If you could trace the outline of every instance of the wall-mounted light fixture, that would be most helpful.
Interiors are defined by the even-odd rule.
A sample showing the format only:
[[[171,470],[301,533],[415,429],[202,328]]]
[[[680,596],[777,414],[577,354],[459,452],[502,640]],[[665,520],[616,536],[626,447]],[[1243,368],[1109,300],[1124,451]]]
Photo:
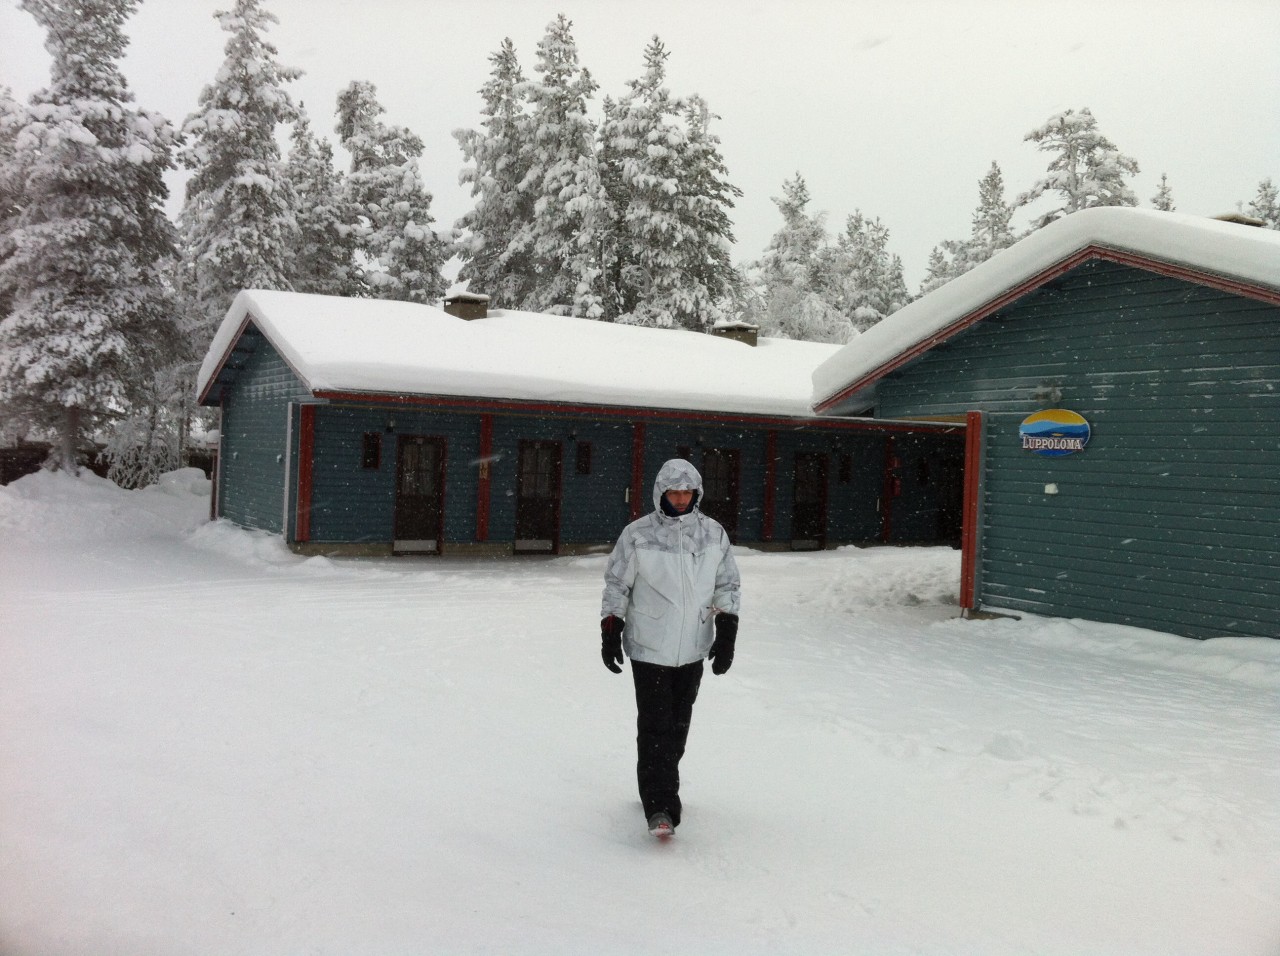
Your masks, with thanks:
[[[386,423],[385,430],[388,433],[394,433],[396,425],[395,420],[393,416],[389,416]]]
[[[1033,399],[1052,406],[1056,406],[1061,402],[1062,396],[1061,388],[1057,385],[1052,383],[1041,383],[1033,393]]]

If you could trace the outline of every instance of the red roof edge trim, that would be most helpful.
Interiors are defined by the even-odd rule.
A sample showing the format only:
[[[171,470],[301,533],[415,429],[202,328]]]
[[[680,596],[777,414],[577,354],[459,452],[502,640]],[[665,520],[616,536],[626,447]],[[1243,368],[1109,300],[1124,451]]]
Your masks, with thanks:
[[[1224,276],[1193,269],[1170,262],[1103,246],[1091,245],[1028,279],[893,357],[844,388],[813,406],[815,411],[821,413],[874,384],[887,375],[1015,301],[1091,259],[1103,260],[1186,281],[1280,306],[1280,291],[1240,282]]]
[[[730,425],[741,424],[859,430],[950,433],[964,431],[964,423],[808,417],[795,417],[707,412],[689,410],[509,400],[444,396],[386,394],[315,390],[312,397],[327,401],[365,404],[439,407],[470,411],[504,411],[533,414],[573,414],[634,419],[669,419]]]
[[[1174,263],[1107,248],[1098,248],[1095,253],[1097,258],[1209,287],[1221,291],[1264,302],[1273,305],[1280,305],[1280,289],[1273,289],[1244,282],[1222,275],[1189,268]]]
[[[247,330],[252,325],[263,340],[267,342],[299,382],[308,387],[307,379],[299,370],[280,347],[264,330],[261,322],[256,321],[252,313],[247,310],[245,316],[210,378],[205,388],[200,395],[197,403],[202,404]]]

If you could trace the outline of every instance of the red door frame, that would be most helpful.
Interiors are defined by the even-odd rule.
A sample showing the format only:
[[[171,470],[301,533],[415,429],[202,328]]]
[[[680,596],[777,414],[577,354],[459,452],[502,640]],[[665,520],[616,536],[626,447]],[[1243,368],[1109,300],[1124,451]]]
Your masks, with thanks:
[[[564,488],[564,447],[562,442],[552,439],[520,439],[517,446],[515,521],[515,536],[513,540],[513,554],[559,554],[561,542],[561,523]],[[515,549],[514,543],[520,539],[522,497],[520,491],[522,476],[522,467],[527,449],[540,447],[554,448],[556,461],[553,478],[555,483],[554,503],[550,519],[552,523],[551,534],[551,547],[549,551],[521,551]]]
[[[765,479],[763,508],[762,541],[767,542],[773,541],[776,509],[777,466],[778,458],[778,436],[776,431],[771,430],[766,433],[765,454]]]
[[[983,424],[983,413],[971,410],[966,416],[963,513],[961,547],[961,571],[960,604],[961,610],[967,612],[976,609],[976,584],[979,537],[979,513],[980,509]]]
[[[316,406],[311,404],[302,404],[299,410],[299,430],[297,496],[295,526],[295,542],[309,542],[311,537],[311,518],[314,477],[315,421]]]
[[[396,435],[395,473],[395,494],[393,500],[392,529],[392,541],[393,553],[404,553],[408,554],[427,553],[444,554],[443,543],[446,513],[448,440],[445,436],[410,433]],[[403,462],[402,447],[409,442],[434,445],[439,450],[435,477],[436,485],[436,509],[438,513],[438,527],[436,537],[436,547],[434,552],[395,552],[395,541],[406,540],[400,537],[400,492]]]
[[[632,469],[629,499],[630,509],[630,520],[637,520],[645,510],[643,498],[644,494],[645,423],[636,421],[633,425],[632,446]]]
[[[885,544],[890,543],[893,530],[893,511],[894,501],[901,493],[901,463],[896,454],[895,436],[891,434],[886,437],[883,467],[882,488],[880,499],[880,514],[881,518],[880,541]]]
[[[479,429],[478,470],[476,523],[476,542],[487,542],[489,534],[492,477],[491,473],[493,438],[493,415],[480,415]]]
[[[793,542],[798,540],[795,531],[795,518],[799,503],[796,497],[800,475],[800,457],[820,459],[822,463],[822,480],[820,500],[822,520],[817,539],[820,543],[821,547],[825,549],[829,524],[830,453],[826,451],[813,452],[795,451],[794,456],[792,510],[792,520],[793,524],[791,537]]]

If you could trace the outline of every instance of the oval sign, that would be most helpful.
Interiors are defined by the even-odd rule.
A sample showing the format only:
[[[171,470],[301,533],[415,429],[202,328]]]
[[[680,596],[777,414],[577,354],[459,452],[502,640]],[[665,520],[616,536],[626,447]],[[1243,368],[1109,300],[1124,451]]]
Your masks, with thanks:
[[[1091,429],[1087,420],[1074,411],[1062,409],[1051,409],[1035,413],[1027,417],[1019,426],[1022,448],[1042,456],[1059,457],[1083,451],[1091,436]]]

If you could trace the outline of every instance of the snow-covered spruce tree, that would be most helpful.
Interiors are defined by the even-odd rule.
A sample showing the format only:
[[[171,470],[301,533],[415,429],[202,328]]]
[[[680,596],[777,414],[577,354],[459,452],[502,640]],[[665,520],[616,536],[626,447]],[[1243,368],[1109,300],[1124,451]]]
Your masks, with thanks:
[[[820,256],[823,266],[821,281],[825,299],[832,303],[856,332],[863,332],[911,301],[904,280],[901,258],[888,252],[889,229],[878,219],[869,220],[858,210],[847,218],[845,231],[838,236],[835,246],[824,250]]]
[[[1248,214],[1262,220],[1268,229],[1280,229],[1280,190],[1273,184],[1273,180],[1269,177],[1264,179],[1259,183],[1258,192],[1247,208]]]
[[[951,265],[944,248],[950,245],[952,241],[946,241],[932,249],[927,263],[925,275],[919,288],[918,295],[923,296],[944,285],[954,277],[951,271]]]
[[[608,205],[607,223],[611,234],[602,268],[606,283],[603,318],[657,327],[690,327],[698,322],[697,316],[685,314],[680,302],[684,277],[680,273],[681,248],[687,238],[679,209],[688,198],[682,195],[681,168],[688,137],[681,121],[682,103],[664,86],[667,51],[655,35],[644,52],[645,68],[640,78],[628,82],[629,91],[615,103],[607,104],[605,120],[600,129],[600,174]]]
[[[0,401],[9,413],[60,435],[60,466],[76,472],[76,451],[85,432],[125,412],[175,352],[173,304],[163,273],[174,251],[174,232],[163,211],[165,171],[173,167],[174,132],[159,113],[137,109],[118,64],[128,43],[123,26],[138,0],[25,0],[19,5],[47,31],[46,47],[51,55],[51,85],[33,95],[26,109],[5,108],[4,125],[14,151],[6,164],[4,190],[17,198],[0,235],[0,285],[11,306],[0,324]]]
[[[1167,174],[1162,174],[1157,192],[1151,199],[1152,206],[1156,209],[1162,211],[1175,211],[1176,207],[1173,200],[1172,191],[1168,183]]]
[[[682,250],[690,308],[694,315],[703,316],[702,325],[710,326],[738,310],[744,294],[744,276],[734,265],[731,256],[734,239],[729,211],[744,193],[729,182],[719,138],[710,131],[711,120],[718,118],[700,96],[695,95],[686,99],[685,111],[687,142],[683,159],[681,181],[686,200],[680,211],[689,237]]]
[[[1017,239],[1011,227],[1014,207],[1005,201],[1003,175],[997,163],[993,161],[991,168],[979,183],[979,201],[971,220],[971,233],[967,240],[946,240],[933,250],[920,291],[922,295],[965,273],[1014,243]]]
[[[295,291],[331,295],[353,295],[359,289],[360,278],[356,264],[354,230],[350,224],[353,218],[346,205],[341,174],[334,167],[332,145],[312,132],[308,116],[300,104],[298,117],[291,134],[291,147],[284,169],[285,177],[292,189],[297,206],[295,216],[297,227],[294,245],[287,258],[290,269],[288,277]]]
[[[629,83],[629,91],[615,104],[608,104],[600,133],[600,168],[608,205],[606,242],[602,242],[605,318],[648,326],[706,329],[721,317],[720,305],[733,286],[734,272],[727,253],[733,239],[727,210],[740,192],[728,182],[717,139],[708,131],[712,114],[701,98],[675,99],[665,85],[666,49],[656,35],[645,49],[643,75]]]
[[[460,184],[470,184],[475,206],[454,224],[461,236],[456,248],[463,264],[458,275],[471,291],[490,295],[493,307],[517,308],[533,293],[534,277],[528,251],[517,239],[533,222],[533,197],[521,188],[531,156],[522,139],[524,132],[525,79],[509,37],[489,59],[493,66],[490,78],[480,90],[484,103],[481,130],[456,130],[453,135],[462,149],[466,165],[459,175]]]
[[[624,215],[629,202],[630,185],[625,173],[625,165],[617,150],[623,143],[616,133],[622,121],[621,104],[607,95],[603,102],[603,118],[598,135],[596,171],[600,186],[601,200],[592,219],[592,243],[599,260],[591,292],[594,306],[593,315],[607,321],[615,321],[635,308],[636,301],[628,302],[626,292],[635,285],[630,279],[636,271],[624,235]]]
[[[1025,141],[1035,142],[1040,150],[1053,155],[1046,176],[1015,200],[1015,206],[1025,206],[1047,194],[1060,194],[1061,204],[1035,219],[1032,229],[1037,229],[1074,212],[1097,206],[1136,206],[1139,202],[1124,177],[1139,173],[1138,161],[1118,151],[1113,143],[1100,132],[1097,122],[1087,107],[1077,112],[1071,109],[1056,115],[1024,136]]]
[[[595,129],[587,114],[587,102],[598,87],[588,70],[581,68],[571,22],[561,14],[547,28],[537,47],[536,79],[524,85],[530,110],[519,120],[523,153],[519,162],[526,171],[520,187],[533,202],[533,219],[525,224],[514,241],[521,254],[528,256],[534,286],[520,306],[531,311],[599,317],[602,313],[599,291],[598,217],[604,214],[603,195],[594,148]]]
[[[435,220],[430,212],[432,197],[423,184],[418,163],[424,149],[422,140],[405,127],[384,124],[379,118],[385,111],[378,101],[374,84],[356,80],[338,95],[337,132],[351,156],[351,168],[345,179],[345,203],[355,219],[351,224],[365,291],[370,297],[428,303],[439,299],[447,288],[441,269],[452,253],[452,237],[442,238],[431,227]]]
[[[773,198],[783,217],[783,226],[772,238],[761,259],[750,268],[752,278],[757,288],[757,307],[746,316],[760,326],[760,333],[774,337],[840,343],[847,342],[853,331],[849,321],[824,296],[823,253],[828,241],[822,214],[810,215],[806,210],[811,195],[803,178],[798,172],[794,179],[783,183],[783,196]]]
[[[265,33],[278,19],[257,0],[236,0],[232,9],[214,15],[227,34],[226,57],[213,82],[201,91],[198,110],[186,118],[183,129],[186,142],[179,159],[192,172],[179,220],[184,261],[179,284],[188,314],[193,357],[202,355],[235,295],[244,288],[291,290],[289,257],[297,242],[296,198],[284,170],[276,134],[279,126],[297,119],[296,109],[284,87],[302,72],[277,63],[277,49],[265,39]]]
[[[8,87],[0,86],[0,238],[7,234],[19,210],[18,191],[18,178],[14,173],[15,143],[17,132],[22,126],[22,108]],[[12,293],[5,285],[0,284],[0,322],[11,312]],[[0,239],[0,266],[7,254],[3,250],[4,242]],[[4,441],[4,425],[0,423],[0,442]]]
[[[972,228],[967,250],[969,261],[976,265],[989,259],[999,252],[1013,245],[1017,239],[1011,225],[1015,208],[1005,200],[1005,189],[1002,171],[994,160],[990,169],[979,183],[979,201],[972,218]]]

